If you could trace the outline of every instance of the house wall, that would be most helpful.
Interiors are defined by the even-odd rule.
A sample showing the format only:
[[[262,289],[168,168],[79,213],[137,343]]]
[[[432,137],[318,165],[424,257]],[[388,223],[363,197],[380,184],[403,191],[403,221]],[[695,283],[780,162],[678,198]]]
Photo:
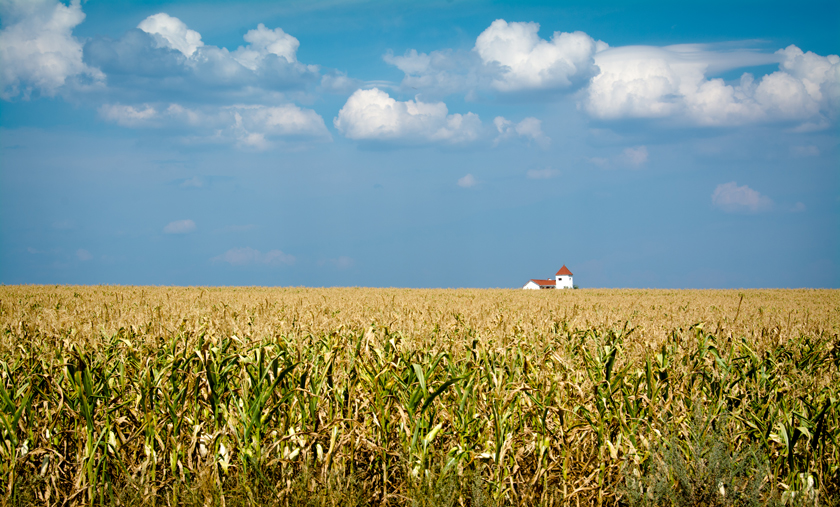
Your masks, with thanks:
[[[540,289],[539,285],[538,285],[532,281],[530,281],[522,288],[525,289],[533,289],[538,290]]]
[[[573,289],[573,283],[572,276],[564,275],[556,276],[556,289]]]

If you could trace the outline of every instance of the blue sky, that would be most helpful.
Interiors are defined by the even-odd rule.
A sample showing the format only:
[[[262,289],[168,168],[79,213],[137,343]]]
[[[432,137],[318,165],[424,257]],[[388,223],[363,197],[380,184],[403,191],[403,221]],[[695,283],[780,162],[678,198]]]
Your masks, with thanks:
[[[581,287],[840,287],[840,56],[837,2],[700,2],[439,2],[180,2],[0,0],[0,283],[454,287],[518,287],[568,266]]]

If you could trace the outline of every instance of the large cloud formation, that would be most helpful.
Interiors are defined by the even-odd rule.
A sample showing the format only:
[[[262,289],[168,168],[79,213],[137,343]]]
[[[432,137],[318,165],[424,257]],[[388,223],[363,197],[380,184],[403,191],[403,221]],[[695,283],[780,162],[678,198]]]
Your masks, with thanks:
[[[663,119],[688,126],[720,126],[767,122],[797,122],[799,131],[821,129],[836,123],[840,105],[840,56],[821,56],[792,45],[771,54],[727,45],[630,46],[613,48],[585,33],[556,31],[546,40],[539,36],[539,23],[496,20],[477,36],[471,50],[444,49],[423,54],[412,49],[399,56],[387,52],[383,59],[403,71],[402,92],[417,88],[415,100],[397,101],[379,89],[358,90],[363,83],[333,70],[322,75],[320,67],[297,61],[300,41],[280,28],[269,28],[262,24],[244,34],[244,44],[233,51],[204,43],[200,34],[179,19],[162,12],[148,17],[116,40],[101,36],[82,42],[71,33],[85,18],[79,0],[67,4],[54,0],[6,0],[0,3],[0,97],[6,100],[61,94],[98,106],[103,117],[126,126],[181,126],[206,131],[242,146],[269,146],[271,137],[296,136],[323,139],[330,138],[320,115],[289,103],[312,98],[311,92],[352,94],[333,123],[347,138],[384,141],[465,143],[480,137],[481,123],[476,114],[450,114],[441,98],[457,92],[469,100],[488,94],[500,98],[511,94],[536,100],[554,100],[558,94],[574,94],[582,111],[599,120],[636,119]],[[546,147],[548,141],[535,121],[497,126],[501,139],[524,137]],[[726,71],[776,63],[779,70],[759,77],[746,73],[732,82],[717,77]]]
[[[317,83],[320,77],[319,66],[301,64],[296,57],[299,41],[279,28],[269,29],[262,24],[246,33],[243,38],[248,44],[231,51],[225,48],[204,44],[199,33],[191,29],[179,19],[160,12],[140,22],[137,29],[128,31],[119,39],[97,38],[88,42],[84,49],[85,62],[101,69],[108,75],[111,95],[121,100],[159,100],[162,94],[172,99],[211,102],[227,101],[233,96],[238,101],[260,101],[275,100],[280,92],[299,92]]]
[[[67,5],[55,0],[9,1],[2,4],[4,25],[0,35],[0,81],[2,97],[7,100],[20,96],[27,98],[34,93],[53,95],[62,90],[75,92],[74,96],[95,104],[103,118],[126,127],[179,128],[185,132],[181,139],[230,142],[242,147],[264,149],[272,145],[272,139],[284,138],[330,140],[330,135],[320,114],[290,103],[289,96],[300,96],[308,86],[317,84],[320,78],[319,66],[301,64],[296,57],[299,41],[279,28],[270,29],[261,24],[244,35],[245,45],[234,50],[204,44],[200,34],[178,18],[162,13],[149,16],[117,40],[99,36],[83,43],[73,36],[71,31],[86,18],[79,0]]]
[[[123,101],[188,100],[195,102],[225,102],[233,96],[237,102],[275,100],[283,92],[300,92],[310,85],[317,84],[321,76],[319,66],[302,64],[296,57],[299,41],[279,28],[270,29],[261,24],[244,35],[245,45],[231,51],[225,48],[204,44],[200,34],[178,18],[162,13],[149,16],[119,38],[97,37],[87,41],[80,41],[72,35],[73,29],[86,19],[79,0],[73,0],[69,5],[53,0],[18,0],[0,3],[3,27],[0,33],[0,96],[7,100],[20,96],[27,98],[35,92],[51,96],[72,81],[77,92],[84,92],[84,85],[104,84],[107,75],[107,88],[99,86],[92,98]]]
[[[824,128],[836,119],[840,102],[840,59],[837,55],[821,56],[791,45],[772,54],[726,45],[688,44],[662,47],[644,46],[610,47],[582,32],[554,32],[550,40],[540,38],[538,23],[508,22],[499,18],[480,34],[470,52],[447,49],[422,54],[412,49],[400,57],[388,52],[383,59],[405,73],[401,87],[419,89],[425,95],[441,97],[455,93],[464,93],[469,100],[484,90],[502,95],[528,93],[540,100],[552,97],[538,92],[572,92],[581,89],[580,108],[593,117],[604,120],[628,118],[671,118],[688,125],[710,126],[779,121],[799,121],[801,129]],[[779,63],[779,70],[758,78],[747,72],[733,83],[714,76],[727,70]]]
[[[300,43],[296,38],[284,32],[281,28],[268,29],[261,22],[257,28],[247,32],[242,38],[249,44],[229,53],[225,48],[208,47],[200,52],[208,52],[204,55],[196,53],[204,44],[199,33],[190,29],[179,19],[162,12],[148,17],[139,24],[137,28],[153,36],[157,47],[164,47],[178,51],[186,57],[196,56],[196,61],[204,57],[204,61],[213,60],[217,63],[228,64],[232,62],[224,60],[231,59],[250,71],[258,72],[267,64],[266,59],[271,55],[281,58],[286,62],[279,62],[293,65],[298,64],[296,53]],[[301,66],[296,70],[318,72],[317,66]]]
[[[726,53],[711,51],[700,44],[663,47],[633,46],[607,49],[595,55],[595,60],[601,72],[593,78],[587,90],[583,104],[587,112],[601,119],[679,117],[693,124],[706,125],[727,125],[776,120],[813,120],[823,122],[836,115],[840,96],[840,57],[833,55],[823,57],[810,52],[804,53],[797,47],[792,45],[771,55],[749,52]],[[757,80],[746,72],[737,84],[728,84],[721,78],[708,79],[706,75],[730,69],[774,62],[780,62],[780,69]]]
[[[6,2],[0,3],[0,14],[3,20],[3,27],[0,31],[0,96],[7,101],[20,96],[27,100],[34,92],[53,97],[70,79],[78,78],[77,86],[100,84],[104,77],[98,69],[89,67],[83,61],[82,43],[72,36],[72,30],[85,19],[79,0],[73,0],[69,6],[49,0]]]
[[[321,115],[285,101],[279,90],[300,89],[308,82],[315,83],[319,74],[317,66],[300,64],[295,56],[300,41],[279,28],[269,29],[262,24],[245,34],[244,39],[248,44],[233,51],[204,44],[199,33],[190,29],[180,19],[161,13],[147,18],[117,41],[94,40],[86,48],[86,56],[107,71],[112,84],[119,89],[115,101],[100,106],[101,117],[127,127],[178,127],[191,131],[193,140],[209,142],[230,142],[239,147],[263,150],[274,146],[273,140],[287,138],[298,140],[331,140]],[[161,101],[161,97],[171,97],[171,101]]]
[[[463,143],[476,140],[479,136],[482,124],[478,116],[474,113],[458,114],[448,114],[448,107],[442,102],[428,103],[418,100],[398,101],[390,97],[386,92],[375,88],[367,90],[357,90],[347,101],[334,120],[334,126],[346,137],[356,140],[379,141],[394,141],[411,144],[431,142],[442,142],[452,144]]]
[[[439,95],[467,91],[485,90],[506,93],[516,93],[532,91],[570,91],[583,85],[599,71],[592,58],[596,52],[607,47],[605,43],[595,40],[583,32],[554,32],[550,40],[542,39],[538,33],[540,25],[534,22],[509,22],[498,18],[477,37],[471,52],[455,51],[450,49],[421,54],[412,48],[399,57],[389,52],[383,57],[386,62],[395,66],[405,73],[402,84],[404,88],[416,88],[432,95]]]

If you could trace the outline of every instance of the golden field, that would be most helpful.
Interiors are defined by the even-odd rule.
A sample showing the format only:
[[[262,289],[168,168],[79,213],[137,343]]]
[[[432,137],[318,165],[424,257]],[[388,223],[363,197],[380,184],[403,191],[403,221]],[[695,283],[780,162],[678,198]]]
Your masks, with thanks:
[[[0,287],[0,434],[0,479],[4,504],[317,505],[791,505],[830,504],[840,492],[840,290],[576,290],[562,291],[370,289],[5,286]]]

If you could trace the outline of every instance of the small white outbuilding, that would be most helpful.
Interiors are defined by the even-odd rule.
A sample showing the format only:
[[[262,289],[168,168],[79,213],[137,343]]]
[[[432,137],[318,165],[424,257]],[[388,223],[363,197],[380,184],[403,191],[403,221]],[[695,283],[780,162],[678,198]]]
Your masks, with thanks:
[[[573,281],[573,274],[564,264],[561,269],[556,273],[554,279],[531,279],[522,289],[570,289],[574,288]]]

